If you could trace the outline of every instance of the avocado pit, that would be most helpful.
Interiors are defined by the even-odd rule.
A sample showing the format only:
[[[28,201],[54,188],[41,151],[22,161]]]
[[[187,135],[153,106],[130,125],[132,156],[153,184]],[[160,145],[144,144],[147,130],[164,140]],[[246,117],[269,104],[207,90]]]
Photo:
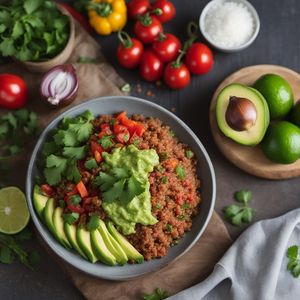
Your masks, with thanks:
[[[255,105],[248,99],[234,96],[230,96],[228,106],[226,111],[225,118],[227,123],[233,130],[238,131],[244,131],[248,130],[255,125],[257,118],[257,111]]]

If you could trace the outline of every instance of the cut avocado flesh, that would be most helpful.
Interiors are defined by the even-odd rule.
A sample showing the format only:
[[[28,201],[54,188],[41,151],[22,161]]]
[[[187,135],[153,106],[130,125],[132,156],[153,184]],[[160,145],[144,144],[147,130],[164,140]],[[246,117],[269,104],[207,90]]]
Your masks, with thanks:
[[[49,198],[47,202],[43,212],[44,220],[49,230],[50,230],[57,240],[59,240],[59,238],[56,233],[53,222],[53,216],[55,209],[55,201],[53,198]]]
[[[131,259],[138,263],[142,263],[144,261],[144,257],[134,248],[124,236],[120,234],[112,223],[113,222],[108,222],[107,224],[107,228],[110,233],[115,239],[119,244],[126,254],[129,260],[130,259]]]
[[[64,226],[64,231],[67,238],[69,242],[72,246],[83,258],[87,259],[86,255],[84,253],[79,246],[77,242],[76,235],[77,226],[73,224],[71,225],[67,223],[65,223]]]
[[[92,248],[90,232],[83,228],[77,228],[76,235],[76,239],[78,244],[80,248],[85,254],[88,258],[90,262],[94,263],[98,260]]]
[[[64,210],[60,207],[57,207],[54,211],[53,217],[53,221],[54,229],[59,240],[62,245],[69,249],[73,248],[72,247],[68,240],[66,235],[64,231],[64,221],[62,217],[63,211]]]
[[[128,258],[126,254],[116,240],[112,237],[107,228],[105,224],[102,220],[100,220],[100,224],[98,229],[101,235],[106,246],[111,253],[116,259],[118,264],[123,265],[128,261]]]
[[[41,193],[40,188],[38,185],[35,185],[33,193],[33,203],[35,210],[40,218],[42,218],[43,212],[44,209],[49,198]]]
[[[251,146],[256,145],[261,142],[265,134],[269,124],[270,116],[268,106],[266,101],[260,93],[254,89],[241,84],[232,84],[225,87],[219,94],[217,98],[216,109],[216,117],[219,128],[224,135],[241,144]],[[244,130],[239,131],[233,128],[227,123],[226,115],[229,104],[231,97],[235,97],[239,98],[248,99],[254,106],[256,110],[256,119],[254,123],[251,127]]]
[[[102,263],[112,266],[116,265],[117,263],[116,257],[111,253],[106,244],[103,238],[98,230],[95,230],[91,232],[91,237],[92,245],[93,249],[96,254],[96,255]]]

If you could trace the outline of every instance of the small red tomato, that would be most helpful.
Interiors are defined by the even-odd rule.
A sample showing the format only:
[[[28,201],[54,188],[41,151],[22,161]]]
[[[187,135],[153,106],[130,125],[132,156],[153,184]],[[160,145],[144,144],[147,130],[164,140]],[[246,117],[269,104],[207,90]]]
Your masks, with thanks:
[[[171,2],[167,0],[156,0],[152,6],[153,9],[160,9],[162,10],[162,14],[158,15],[157,18],[163,23],[167,22],[174,18],[176,14],[176,10],[172,2]]]
[[[184,63],[176,64],[176,62],[170,62],[165,69],[164,76],[164,80],[165,82],[170,88],[175,89],[181,89],[185,87],[189,84],[190,80],[190,73]]]
[[[196,42],[197,43],[192,44],[187,51],[186,58],[185,56],[185,61],[186,65],[190,71],[192,73],[196,75],[201,75],[206,73],[210,71],[213,66],[214,62],[213,58],[213,54],[209,47],[208,48],[205,44]]]
[[[161,23],[155,16],[151,16],[147,13],[146,15],[139,20],[136,21],[134,28],[134,32],[138,39],[144,44],[149,44],[155,41],[155,40],[162,31],[163,33],[163,28]]]
[[[175,60],[178,55],[182,45],[178,38],[172,34],[165,33],[167,34],[160,33],[157,39],[153,42],[152,47],[153,50],[157,55],[163,62],[167,62]]]
[[[121,42],[120,43],[117,49],[117,58],[120,65],[126,68],[131,69],[137,67],[140,61],[143,51],[143,44],[138,40],[134,38],[130,38],[128,34],[122,31],[118,32],[118,36]]]
[[[163,68],[164,64],[152,50],[148,49],[143,53],[140,64],[140,73],[143,78],[148,81],[154,81],[158,80],[162,77],[163,73]]]
[[[20,77],[16,75],[12,74],[0,74],[0,107],[11,109],[18,109],[22,107],[26,104],[28,96],[28,90],[26,85],[23,79]]]
[[[132,18],[137,19],[135,18],[139,15],[143,15],[147,12],[150,7],[150,1],[148,0],[132,0],[127,3],[127,8],[129,17]]]

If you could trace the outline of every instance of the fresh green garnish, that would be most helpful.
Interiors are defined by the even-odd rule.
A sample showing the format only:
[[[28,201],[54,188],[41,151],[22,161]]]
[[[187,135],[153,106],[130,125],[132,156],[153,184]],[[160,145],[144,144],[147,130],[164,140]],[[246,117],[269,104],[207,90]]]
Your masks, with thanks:
[[[194,153],[190,150],[186,150],[185,153],[185,157],[189,159],[191,159],[194,155]]]
[[[75,206],[79,205],[79,204],[81,201],[82,200],[80,196],[78,195],[74,195],[70,197],[71,204]]]
[[[87,230],[91,231],[95,230],[99,227],[100,223],[99,216],[95,215],[91,215],[87,224]]]
[[[161,208],[161,204],[159,203],[156,204],[156,209],[160,209]]]
[[[77,60],[78,63],[97,63],[97,59],[95,58],[84,56],[80,56]]]
[[[69,22],[69,18],[58,10],[55,2],[50,0],[45,1],[41,0],[15,0],[9,2],[8,6],[0,6],[0,17],[1,21],[0,28],[0,55],[14,57],[22,61],[42,61],[52,58],[61,52],[66,46],[69,36],[70,27]]]
[[[160,288],[156,288],[153,293],[148,294],[144,294],[143,297],[144,300],[161,300],[165,299],[170,296],[169,295],[168,292]]]
[[[162,152],[161,154],[160,152],[160,157],[162,161],[166,160],[168,158],[168,154],[166,152]]]
[[[168,178],[166,176],[162,176],[164,177],[161,177],[161,182],[162,184],[166,184],[168,182]]]
[[[176,217],[178,218],[176,219],[183,220],[185,219],[185,216],[183,215],[180,215]]]
[[[171,224],[166,224],[165,229],[169,232],[171,232],[173,228]]]
[[[92,131],[93,127],[91,122],[94,118],[90,111],[86,111],[79,116],[72,118],[65,117],[59,125],[57,130],[53,137],[53,140],[44,144],[43,153],[46,158],[46,165],[44,172],[46,182],[51,185],[55,185],[59,183],[63,177],[76,183],[80,181],[81,176],[77,166],[77,160],[82,159],[85,155],[87,150],[86,143]]]
[[[169,133],[171,137],[175,137],[175,132],[174,131],[170,129],[169,132]]]
[[[111,135],[107,135],[107,136],[100,137],[102,138],[98,140],[98,143],[102,145],[101,146],[105,149],[112,147],[114,143],[112,140],[112,138],[115,136]]]
[[[71,225],[72,224],[78,220],[79,218],[79,214],[74,212],[70,213],[66,213],[62,215],[65,222],[66,222]]]
[[[289,258],[289,262],[288,263],[287,268],[295,278],[298,278],[300,274],[300,257],[298,257],[298,253],[299,247],[300,246],[294,245],[290,247],[289,247],[287,251],[287,257]]]
[[[110,121],[110,125],[112,126],[116,124],[117,122],[118,121],[114,118],[113,117]]]
[[[240,191],[239,191],[234,194],[235,200],[242,203],[242,205],[233,204],[226,206],[223,210],[226,219],[233,225],[239,226],[243,223],[249,223],[252,221],[253,215],[253,209],[248,206],[249,203],[252,199],[252,194],[250,191],[242,190]]]
[[[95,168],[99,166],[98,165],[95,159],[93,158],[88,160],[87,160],[84,165],[86,169],[90,170]]]
[[[185,203],[181,205],[181,208],[186,209],[190,208],[190,204],[186,203]]]
[[[140,139],[136,138],[136,140],[135,138],[132,144],[138,148],[140,144]]]
[[[123,92],[131,93],[129,92],[131,92],[131,88],[130,84],[126,83],[122,86],[121,86],[120,90]]]
[[[59,202],[59,207],[64,208],[66,207],[66,204],[64,200],[60,199]]]
[[[186,174],[185,170],[180,166],[177,166],[175,170],[177,177],[182,180],[185,178]]]

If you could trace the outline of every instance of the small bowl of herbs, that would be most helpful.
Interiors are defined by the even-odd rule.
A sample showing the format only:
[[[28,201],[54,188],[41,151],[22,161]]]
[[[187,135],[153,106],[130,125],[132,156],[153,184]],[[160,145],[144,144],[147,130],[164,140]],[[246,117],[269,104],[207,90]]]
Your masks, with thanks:
[[[30,71],[43,72],[56,65],[61,64],[67,61],[73,51],[75,39],[75,26],[74,21],[65,9],[51,0],[43,1],[29,0],[25,1],[19,0],[8,2],[8,5],[0,5],[0,16],[1,20],[0,29],[0,56],[7,57],[11,57],[26,66]]]

